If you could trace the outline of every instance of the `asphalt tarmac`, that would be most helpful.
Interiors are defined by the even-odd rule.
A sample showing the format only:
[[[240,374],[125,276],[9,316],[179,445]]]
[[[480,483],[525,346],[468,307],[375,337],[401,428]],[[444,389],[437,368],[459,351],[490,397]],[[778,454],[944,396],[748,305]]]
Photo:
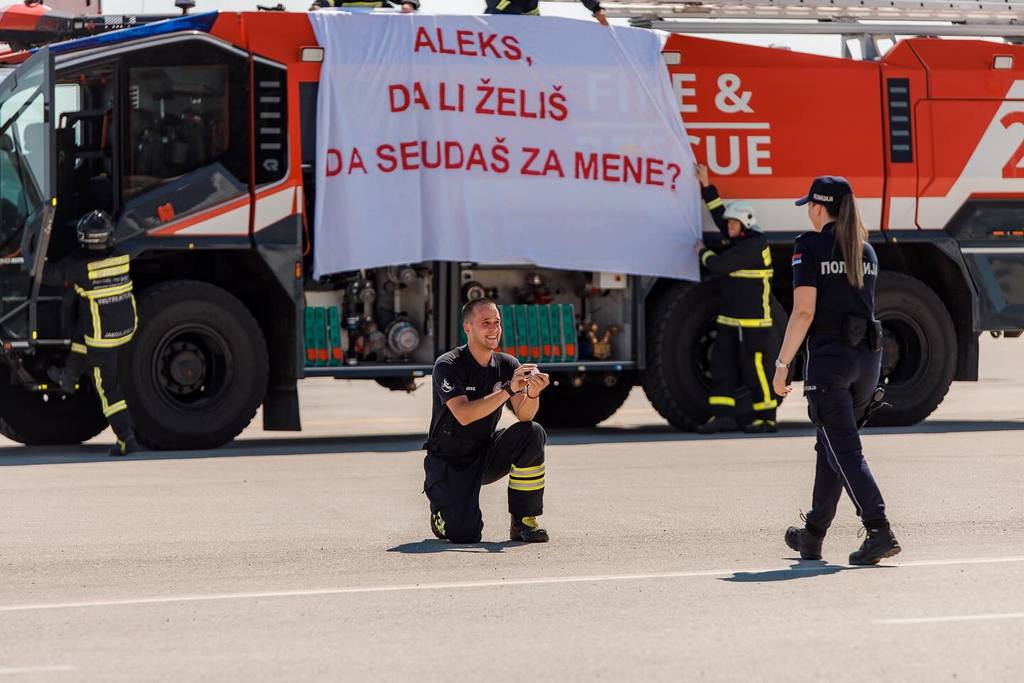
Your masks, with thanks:
[[[801,399],[786,402],[779,435],[700,437],[668,429],[637,388],[623,409],[602,428],[550,436],[545,523],[552,543],[534,546],[509,543],[503,483],[484,489],[485,542],[463,548],[434,540],[428,529],[419,448],[430,412],[428,391],[392,394],[372,383],[311,380],[302,384],[303,434],[267,434],[253,426],[233,445],[211,452],[151,454],[114,461],[104,455],[109,433],[82,447],[56,449],[0,444],[0,679],[37,681],[412,680],[422,681],[859,680],[1020,680],[1024,662],[1024,414],[1023,340],[982,340],[982,382],[958,384],[931,420],[917,427],[868,431],[863,440],[904,552],[881,567],[853,568],[844,563],[859,542],[852,504],[844,500],[820,562],[800,562],[782,542],[783,531],[810,505],[814,439]]]

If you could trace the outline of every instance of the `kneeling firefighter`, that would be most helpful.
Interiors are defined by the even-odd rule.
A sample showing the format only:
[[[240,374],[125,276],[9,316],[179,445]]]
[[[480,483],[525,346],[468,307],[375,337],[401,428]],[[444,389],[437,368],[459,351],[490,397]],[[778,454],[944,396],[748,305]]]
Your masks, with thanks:
[[[93,211],[82,218],[76,226],[79,249],[44,271],[44,284],[73,288],[74,296],[71,349],[63,370],[52,369],[51,375],[67,393],[73,392],[84,370],[88,367],[104,413],[118,440],[108,452],[112,456],[125,455],[139,450],[118,372],[118,350],[130,342],[137,327],[137,315],[130,272],[130,255],[116,253],[113,247],[114,222],[104,211]]]
[[[769,366],[777,351],[772,342],[772,321],[770,301],[773,270],[767,239],[757,226],[753,208],[745,202],[723,202],[714,185],[709,184],[707,167],[699,164],[697,171],[703,198],[723,237],[721,248],[716,252],[699,244],[701,264],[720,281],[720,307],[716,322],[717,337],[711,352],[712,389],[708,401],[713,416],[697,429],[699,433],[706,434],[738,430],[742,426],[747,433],[775,432],[777,400],[769,382]]]

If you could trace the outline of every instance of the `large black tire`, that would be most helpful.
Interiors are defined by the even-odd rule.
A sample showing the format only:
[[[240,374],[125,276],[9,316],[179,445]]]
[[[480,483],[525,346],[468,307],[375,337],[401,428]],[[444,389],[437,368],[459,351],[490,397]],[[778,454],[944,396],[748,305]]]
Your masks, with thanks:
[[[102,413],[99,399],[88,385],[74,395],[62,398],[54,395],[45,400],[42,394],[27,391],[19,386],[11,385],[6,372],[0,372],[0,433],[10,439],[26,445],[63,445],[78,444],[97,435],[107,427],[107,422]]]
[[[620,376],[617,382],[609,387],[602,381],[585,381],[579,388],[563,380],[549,386],[543,393],[535,420],[547,429],[589,428],[595,426],[612,416],[627,399],[634,384],[630,378]]]
[[[882,377],[887,386],[886,401],[893,406],[877,411],[871,421],[871,426],[907,426],[923,421],[942,402],[952,382],[956,366],[957,342],[951,317],[939,297],[921,281],[900,273],[884,272],[879,275],[876,294],[876,316],[883,324],[885,335],[883,346]]]
[[[256,321],[238,298],[215,286],[197,281],[172,281],[145,291],[139,301],[139,329],[127,353],[122,355],[121,368],[129,405],[140,441],[150,448],[182,450],[215,448],[231,441],[251,422],[267,391],[269,365],[265,339]]]
[[[707,401],[711,386],[710,353],[715,334],[715,322],[719,308],[719,288],[710,281],[697,284],[677,283],[666,290],[647,308],[647,366],[642,378],[643,386],[649,400],[660,415],[679,429],[692,430],[711,416]],[[772,342],[777,349],[781,345],[788,319],[786,312],[773,296],[771,303],[773,321]]]

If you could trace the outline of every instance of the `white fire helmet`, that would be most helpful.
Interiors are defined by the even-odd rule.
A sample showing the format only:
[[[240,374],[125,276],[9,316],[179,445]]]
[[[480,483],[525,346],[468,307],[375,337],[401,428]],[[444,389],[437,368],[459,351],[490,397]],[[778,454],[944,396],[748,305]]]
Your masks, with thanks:
[[[739,221],[745,230],[757,230],[757,222],[753,207],[750,203],[743,201],[734,201],[726,203],[724,213],[722,218],[726,220],[733,219]]]

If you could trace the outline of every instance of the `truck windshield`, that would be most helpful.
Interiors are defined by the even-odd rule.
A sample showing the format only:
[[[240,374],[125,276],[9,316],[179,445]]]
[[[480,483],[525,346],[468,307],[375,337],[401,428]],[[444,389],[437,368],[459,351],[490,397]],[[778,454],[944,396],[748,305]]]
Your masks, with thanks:
[[[42,60],[32,60],[0,81],[0,257],[11,257],[18,250],[26,225],[41,215],[43,182],[47,166],[45,144],[46,131],[44,86],[46,62]]]

